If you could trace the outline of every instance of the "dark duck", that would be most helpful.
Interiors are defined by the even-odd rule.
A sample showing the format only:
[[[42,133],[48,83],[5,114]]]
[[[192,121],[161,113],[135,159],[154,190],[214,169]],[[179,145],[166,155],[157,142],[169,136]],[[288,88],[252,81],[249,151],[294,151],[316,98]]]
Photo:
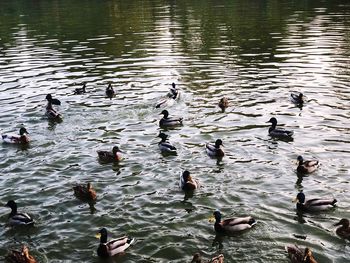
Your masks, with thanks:
[[[279,129],[276,128],[277,124],[277,119],[274,117],[273,117],[267,122],[271,123],[271,126],[268,131],[270,136],[272,137],[284,139],[292,139],[293,133],[295,132],[287,130],[279,128]]]

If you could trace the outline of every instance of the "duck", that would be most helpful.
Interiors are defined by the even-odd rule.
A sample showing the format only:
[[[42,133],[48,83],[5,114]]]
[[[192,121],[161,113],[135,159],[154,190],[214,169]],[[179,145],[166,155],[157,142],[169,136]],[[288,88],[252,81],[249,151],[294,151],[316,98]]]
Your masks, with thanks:
[[[50,103],[54,105],[61,105],[61,101],[57,99],[53,98],[51,94],[47,94],[46,99],[48,102],[49,103]]]
[[[213,217],[210,218],[210,222],[214,221],[215,218],[214,228],[217,233],[227,234],[231,234],[238,233],[242,231],[247,230],[251,228],[256,224],[256,220],[252,217],[251,216],[234,218],[226,219],[222,221],[221,219],[222,217],[220,211],[216,211],[213,213]]]
[[[221,98],[218,104],[218,105],[222,111],[223,113],[225,110],[229,105],[228,99],[226,97],[222,97],[224,98]]]
[[[336,229],[336,234],[340,237],[346,239],[350,239],[350,228],[349,226],[350,224],[348,219],[343,218],[337,223],[333,225],[336,226],[341,226]]]
[[[29,250],[27,246],[23,246],[21,250],[22,251],[15,250],[11,250],[7,256],[6,255],[6,259],[8,262],[15,263],[35,263],[37,262],[35,258],[29,254]]]
[[[317,262],[314,258],[311,249],[307,247],[303,250],[298,247],[297,245],[289,245],[285,246],[286,253],[287,252],[292,263],[317,263]]]
[[[319,165],[319,161],[317,160],[304,160],[302,156],[298,156],[297,159],[299,163],[298,162],[297,172],[301,174],[308,174],[312,173],[317,170],[317,169]]]
[[[76,88],[74,91],[74,95],[80,95],[86,93],[86,82],[85,84],[84,82],[83,87],[80,88]]]
[[[158,144],[159,148],[162,153],[176,153],[176,147],[172,145],[172,144],[167,141],[168,135],[164,134],[165,133],[161,133],[157,136],[161,138],[161,140]]]
[[[299,92],[297,93],[291,93],[291,101],[296,104],[303,104],[304,102],[304,97],[303,93]]]
[[[196,189],[200,187],[199,181],[191,176],[189,171],[185,170],[180,176],[180,181],[179,185],[182,190],[187,191],[191,191]]]
[[[195,253],[191,262],[192,263],[205,263],[203,262],[210,263],[224,263],[224,256],[221,254],[206,261],[203,261],[203,260],[200,253]]]
[[[163,118],[159,121],[159,126],[164,127],[168,127],[182,125],[183,123],[183,118],[169,118],[169,112],[167,110],[163,110],[161,113],[162,116],[163,114]]]
[[[106,162],[113,162],[120,161],[122,158],[122,152],[117,145],[112,148],[112,151],[108,151],[98,150],[97,153],[100,160]]]
[[[316,198],[308,200],[305,203],[305,195],[303,192],[299,192],[293,202],[296,202],[296,206],[297,210],[302,211],[307,211],[305,212],[312,211],[319,211],[326,210],[332,207],[334,207],[337,202],[337,200],[333,198],[328,199],[324,199]]]
[[[168,94],[168,95],[171,99],[175,100],[179,98],[180,94],[179,90],[176,88],[176,84],[173,82],[171,85],[173,86],[169,88],[170,90]]]
[[[269,129],[269,135],[272,137],[288,139],[292,139],[292,137],[294,133],[295,132],[283,129],[276,129],[277,123],[277,119],[274,117],[273,117],[267,122],[272,123],[271,127]]]
[[[106,228],[102,228],[98,233],[96,237],[100,239],[100,243],[98,249],[97,248],[97,253],[99,257],[106,258],[114,256],[118,254],[122,253],[134,243],[135,239],[125,236],[118,239],[113,239],[109,241],[107,241],[107,237],[108,235],[107,230]]]
[[[106,89],[106,96],[111,99],[112,99],[113,96],[114,98],[115,93],[113,88],[111,84],[111,82]]]
[[[73,187],[74,193],[76,197],[84,201],[95,201],[96,199],[96,193],[92,186],[90,182],[88,182],[86,186],[81,184],[79,184]]]
[[[32,217],[31,217],[26,213],[21,213],[17,212],[17,205],[15,201],[11,200],[9,200],[5,206],[11,208],[11,212],[9,215],[9,225],[33,225],[34,223],[34,221]]]
[[[52,98],[52,96],[53,95],[49,94],[46,97],[46,101],[47,99],[48,103],[46,107],[46,111],[45,115],[51,120],[59,120],[61,119],[61,115],[55,110],[54,110],[52,105],[61,105],[61,102],[57,99]]]
[[[215,144],[209,143],[208,142],[205,146],[207,154],[211,157],[216,157],[220,158],[224,156],[225,155],[222,145],[223,147],[223,143],[221,139],[217,139],[215,142]]]
[[[15,134],[2,134],[2,139],[4,143],[19,144],[24,144],[29,143],[30,140],[27,134],[29,134],[25,127],[21,127],[19,131],[19,135]]]

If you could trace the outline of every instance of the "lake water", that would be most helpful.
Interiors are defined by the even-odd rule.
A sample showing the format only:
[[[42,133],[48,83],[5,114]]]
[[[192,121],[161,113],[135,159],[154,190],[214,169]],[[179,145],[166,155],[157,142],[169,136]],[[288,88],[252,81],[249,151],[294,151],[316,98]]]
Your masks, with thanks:
[[[71,0],[52,1],[2,0],[0,4],[0,133],[16,132],[24,125],[30,134],[31,141],[29,147],[2,144],[0,148],[0,202],[4,204],[11,199],[17,200],[20,210],[30,213],[36,221],[35,227],[27,229],[9,228],[6,224],[9,208],[0,208],[0,256],[26,243],[39,262],[105,262],[97,257],[96,250],[99,242],[94,236],[100,228],[107,227],[112,238],[127,234],[136,238],[136,242],[124,255],[115,257],[109,262],[190,262],[194,253],[201,251],[205,258],[223,253],[227,262],[290,262],[284,250],[286,244],[295,244],[311,247],[315,257],[321,263],[349,263],[350,244],[336,236],[333,224],[342,218],[350,218],[349,191],[350,169],[350,1],[243,1],[165,1],[115,0],[95,1]],[[176,156],[164,156],[158,150],[160,109],[155,108],[156,103],[165,96],[174,81],[181,91],[181,99],[167,108],[171,115],[184,117],[184,126],[165,131],[178,150]],[[224,218],[247,215],[253,215],[258,222],[250,231],[231,237],[217,236],[208,218],[217,208],[221,211]],[[298,217],[292,199],[302,189],[307,197],[336,197],[339,205],[331,211]],[[91,182],[96,190],[98,198],[94,208],[76,199],[73,194],[72,185]],[[298,179],[296,172],[297,155],[320,159],[321,167],[313,175]],[[280,126],[294,131],[294,141],[275,140],[269,137],[267,120],[275,116]],[[62,123],[51,123],[44,117],[47,93],[61,100],[62,105],[57,108],[64,118]],[[179,175],[186,168],[203,186],[192,194],[186,194],[177,188]],[[103,164],[98,161],[96,150],[109,150],[117,144],[124,152],[125,159],[117,164]],[[206,155],[204,145],[218,138],[223,139],[226,155],[220,163]],[[290,102],[291,91],[302,91],[308,98],[302,109]],[[223,95],[229,98],[230,106],[224,113],[216,106]],[[112,100],[105,98],[105,89],[111,82],[117,94]],[[86,82],[87,94],[73,95],[74,90]]]

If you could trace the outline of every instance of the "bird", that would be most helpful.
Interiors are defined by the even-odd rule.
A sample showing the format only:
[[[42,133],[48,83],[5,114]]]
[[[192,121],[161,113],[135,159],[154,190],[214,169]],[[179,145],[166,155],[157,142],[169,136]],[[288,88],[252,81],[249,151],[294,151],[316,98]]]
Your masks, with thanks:
[[[111,257],[120,253],[123,253],[130,245],[134,243],[135,239],[125,236],[118,239],[113,239],[109,241],[107,241],[107,230],[106,228],[102,228],[96,236],[96,237],[100,239],[100,243],[98,248],[97,251],[98,256],[104,258]]]
[[[274,117],[272,117],[268,122],[272,123],[271,127],[269,129],[269,135],[272,137],[288,139],[292,139],[293,133],[295,132],[283,129],[276,129],[277,123],[277,119]]]
[[[291,93],[291,101],[296,104],[303,104],[304,102],[304,97],[303,93],[299,92],[300,93]]]
[[[14,263],[35,263],[37,262],[34,257],[29,254],[29,250],[27,246],[23,246],[21,250],[22,251],[15,250],[11,250],[5,258],[6,258],[7,262]]]
[[[83,87],[80,88],[76,88],[74,91],[74,95],[80,95],[86,93],[86,82],[85,84],[84,82]]]
[[[61,101],[57,99],[53,98],[51,94],[47,94],[46,99],[48,102],[54,105],[61,105]]]
[[[336,234],[340,237],[346,239],[350,239],[350,233],[349,220],[344,218],[337,223],[333,225],[336,226],[341,226],[336,229]]]
[[[180,181],[179,185],[182,190],[187,191],[195,190],[195,189],[199,188],[200,185],[198,180],[192,177],[191,176],[189,171],[185,170],[180,176]]]
[[[317,169],[319,165],[319,161],[317,160],[306,160],[305,162],[302,156],[298,156],[297,159],[299,163],[298,162],[297,172],[301,174],[307,174],[312,173],[317,170]]]
[[[15,201],[11,200],[9,200],[5,206],[11,208],[11,212],[9,215],[9,225],[32,225],[34,224],[34,220],[26,213],[21,213],[17,212],[17,205]]]
[[[296,206],[297,210],[302,211],[319,211],[326,210],[330,208],[335,206],[337,200],[333,198],[329,199],[324,199],[316,198],[305,201],[305,195],[303,192],[299,192],[296,197],[297,198],[294,198],[293,202],[296,202]]]
[[[221,109],[223,113],[225,110],[229,105],[228,99],[226,97],[222,97],[224,98],[221,98],[218,104],[218,105]]]
[[[106,96],[111,99],[112,99],[113,96],[114,98],[115,93],[113,88],[111,84],[111,82],[106,89]]]
[[[86,186],[81,184],[79,184],[73,187],[74,193],[76,197],[84,201],[95,201],[96,199],[96,193],[92,186],[90,182],[88,182]]]
[[[61,119],[61,115],[55,109],[54,110],[52,105],[61,105],[61,102],[57,99],[52,98],[52,96],[53,95],[49,94],[46,97],[46,101],[47,99],[48,103],[46,107],[46,111],[45,115],[51,120],[59,120]]]
[[[222,145],[223,147],[223,143],[221,139],[217,139],[215,142],[215,144],[209,143],[208,142],[205,146],[207,154],[211,157],[218,157],[220,158],[224,156],[225,155]]]
[[[172,153],[172,154],[176,153],[176,147],[172,145],[172,144],[167,141],[168,135],[164,134],[165,133],[161,133],[157,136],[161,138],[161,140],[158,144],[159,148],[162,153]]]
[[[256,224],[256,220],[252,217],[251,216],[235,218],[228,219],[221,221],[221,215],[220,211],[216,211],[213,213],[213,217],[209,218],[211,223],[215,218],[215,221],[214,228],[217,233],[228,234],[232,234],[240,232],[249,229]]]
[[[180,94],[179,90],[176,88],[176,84],[174,83],[172,83],[172,87],[168,89],[170,89],[170,90],[169,94],[167,95],[171,98],[175,100],[179,98]]]
[[[29,134],[25,127],[21,127],[19,131],[19,135],[15,134],[2,134],[2,138],[3,142],[7,143],[18,144],[24,144],[29,143],[30,140],[27,134]]]
[[[206,261],[203,261],[203,260],[200,253],[195,253],[191,262],[192,263],[224,263],[224,256],[221,254]]]
[[[97,153],[100,160],[106,162],[114,162],[119,161],[123,158],[122,157],[121,151],[118,146],[114,146],[112,149],[112,151],[108,151],[98,150]]]
[[[314,258],[311,249],[307,247],[304,250],[304,251],[296,245],[286,245],[285,248],[286,252],[287,252],[292,263],[317,263],[317,262]]]
[[[163,114],[163,118],[159,121],[159,126],[168,127],[182,125],[183,123],[183,118],[169,118],[169,112],[167,110],[163,110],[161,113],[162,116]]]

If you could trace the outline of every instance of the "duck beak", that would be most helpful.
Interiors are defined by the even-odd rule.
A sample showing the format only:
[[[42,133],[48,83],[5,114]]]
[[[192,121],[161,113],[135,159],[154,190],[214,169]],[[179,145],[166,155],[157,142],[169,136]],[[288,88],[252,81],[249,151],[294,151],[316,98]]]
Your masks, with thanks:
[[[210,216],[208,220],[210,223],[216,222],[215,221],[215,217],[214,216]]]
[[[94,236],[98,239],[100,239],[101,235],[102,234],[98,233]]]
[[[295,198],[293,198],[292,202],[295,203],[299,203],[299,201],[296,196]]]
[[[339,221],[338,223],[336,223],[332,226],[336,226],[341,225]]]

